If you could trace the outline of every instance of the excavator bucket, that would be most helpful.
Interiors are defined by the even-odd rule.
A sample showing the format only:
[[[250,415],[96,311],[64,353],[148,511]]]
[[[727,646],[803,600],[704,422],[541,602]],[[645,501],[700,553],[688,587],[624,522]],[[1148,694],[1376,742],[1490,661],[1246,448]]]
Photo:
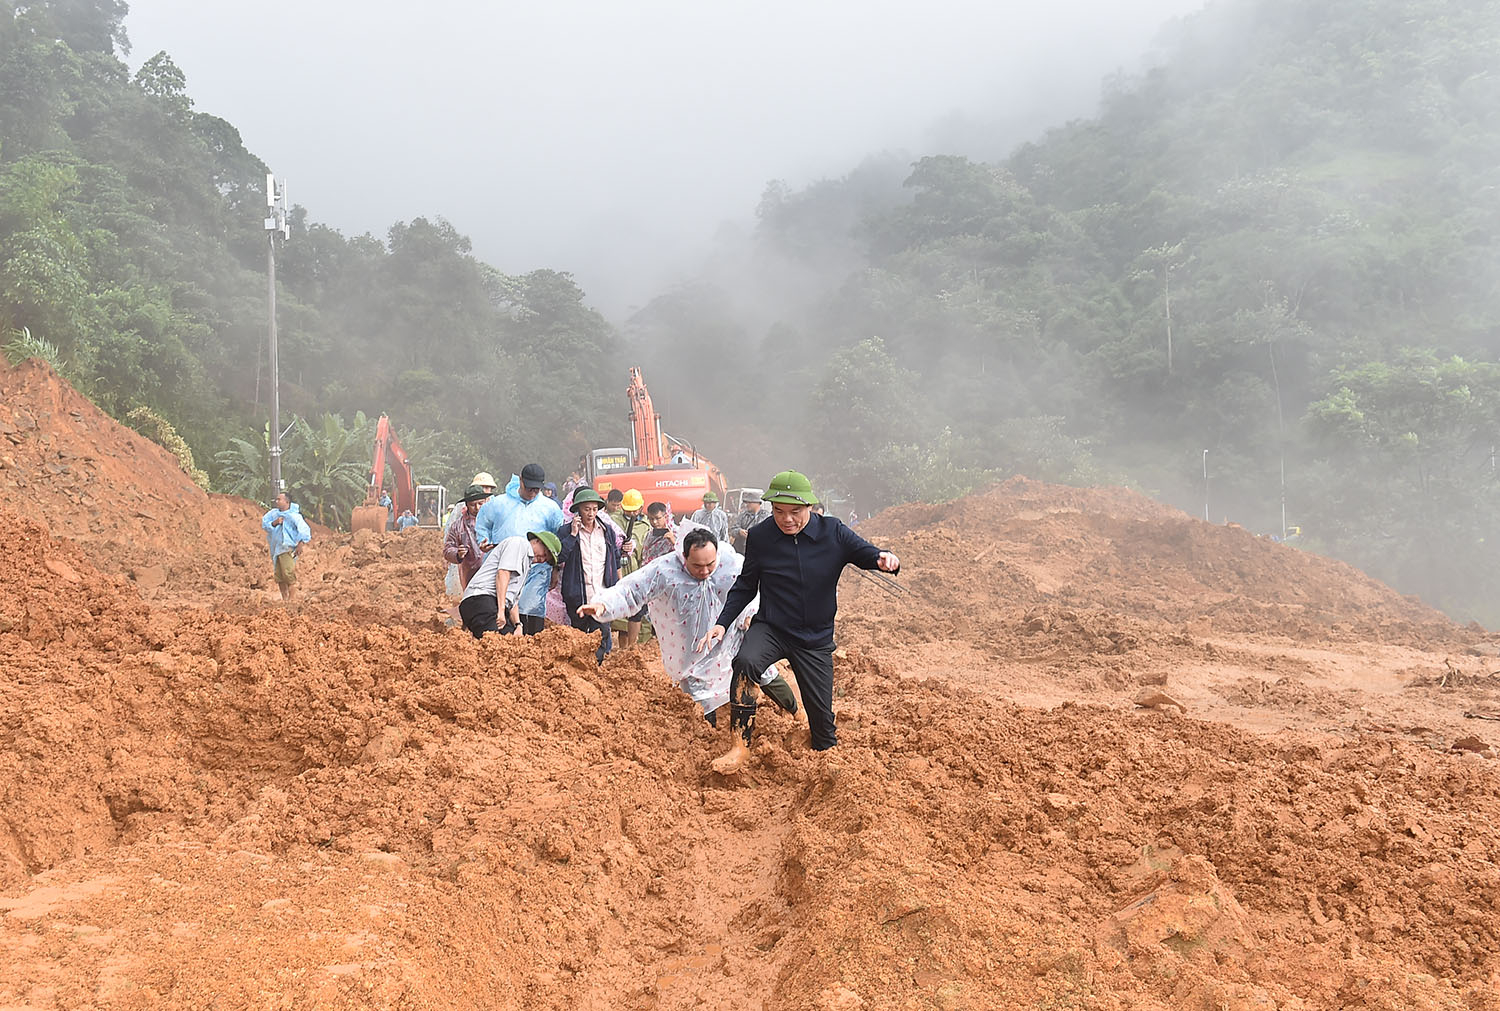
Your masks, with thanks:
[[[351,531],[356,532],[363,530],[369,530],[373,532],[383,532],[386,528],[389,514],[385,507],[376,504],[358,506],[353,509],[351,521]]]

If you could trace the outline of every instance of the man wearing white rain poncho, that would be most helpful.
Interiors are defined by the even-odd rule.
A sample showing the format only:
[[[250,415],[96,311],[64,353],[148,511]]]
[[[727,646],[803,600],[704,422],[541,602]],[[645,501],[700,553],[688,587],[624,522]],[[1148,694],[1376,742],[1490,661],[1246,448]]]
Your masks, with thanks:
[[[603,591],[595,601],[580,606],[579,613],[602,623],[635,613],[646,603],[660,644],[663,665],[672,682],[703,708],[706,720],[716,726],[716,710],[728,703],[732,661],[759,601],[752,601],[724,638],[704,653],[694,653],[694,647],[715,624],[729,591],[739,576],[744,559],[729,546],[718,543],[713,531],[686,520],[677,527],[677,552],[659,557]],[[794,714],[798,707],[791,688],[773,665],[758,678],[763,691],[782,709]]]

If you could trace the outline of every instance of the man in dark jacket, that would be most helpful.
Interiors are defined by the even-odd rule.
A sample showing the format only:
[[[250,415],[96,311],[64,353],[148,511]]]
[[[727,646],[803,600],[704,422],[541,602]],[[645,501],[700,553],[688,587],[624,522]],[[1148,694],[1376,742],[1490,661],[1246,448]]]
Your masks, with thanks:
[[[772,504],[772,522],[755,524],[749,530],[743,568],[714,627],[699,644],[699,652],[711,648],[758,592],[760,607],[734,659],[730,696],[731,722],[735,739],[729,753],[713,762],[714,770],[724,774],[738,773],[749,759],[755,719],[757,676],[778,659],[786,659],[796,677],[809,720],[812,748],[823,751],[838,744],[833,710],[833,636],[838,579],[847,563],[896,574],[901,563],[895,554],[871,545],[836,518],[814,514],[810,507],[818,502],[807,476],[791,470],[775,475],[763,499]],[[784,710],[795,711],[795,700],[772,697]]]
[[[571,509],[576,515],[570,524],[558,531],[562,547],[557,560],[561,568],[560,589],[572,627],[587,631],[602,630],[602,641],[595,658],[600,664],[610,651],[612,634],[608,624],[601,625],[591,617],[579,615],[578,608],[585,603],[593,602],[604,588],[615,585],[619,577],[620,559],[619,545],[610,531],[599,519],[599,511],[604,502],[593,488],[583,487],[574,493]]]

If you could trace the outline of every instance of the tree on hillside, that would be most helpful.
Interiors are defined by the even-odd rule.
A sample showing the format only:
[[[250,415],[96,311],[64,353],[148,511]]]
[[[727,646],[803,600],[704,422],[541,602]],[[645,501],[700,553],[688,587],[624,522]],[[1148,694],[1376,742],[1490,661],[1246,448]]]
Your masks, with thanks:
[[[1500,615],[1500,510],[1500,475],[1495,468],[1500,437],[1500,364],[1441,357],[1429,349],[1407,349],[1388,361],[1372,361],[1334,373],[1326,396],[1309,406],[1307,423],[1321,453],[1325,478],[1310,506],[1308,533],[1369,569],[1437,604],[1495,621]]]

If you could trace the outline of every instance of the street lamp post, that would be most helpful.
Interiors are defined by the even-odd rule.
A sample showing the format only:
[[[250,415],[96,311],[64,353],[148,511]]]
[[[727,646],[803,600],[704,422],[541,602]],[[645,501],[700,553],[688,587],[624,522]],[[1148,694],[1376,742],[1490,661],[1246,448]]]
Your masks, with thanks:
[[[266,186],[268,211],[264,223],[268,238],[268,331],[269,367],[271,380],[269,442],[271,488],[273,497],[285,489],[281,471],[281,458],[279,412],[279,374],[277,340],[275,262],[276,235],[279,231],[284,239],[289,238],[290,230],[285,180],[277,182],[273,174],[267,173]]]

